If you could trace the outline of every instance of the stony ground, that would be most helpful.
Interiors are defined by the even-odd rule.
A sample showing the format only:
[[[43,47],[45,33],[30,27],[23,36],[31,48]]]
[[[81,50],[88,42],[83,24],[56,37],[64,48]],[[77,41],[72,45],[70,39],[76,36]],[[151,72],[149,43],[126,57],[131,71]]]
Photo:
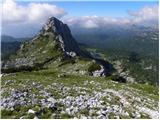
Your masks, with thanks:
[[[9,74],[3,75],[1,82],[2,83],[1,92],[1,101],[0,101],[2,113],[2,118],[79,118],[83,119],[90,118],[96,119],[119,118],[147,118],[158,119],[159,114],[158,111],[158,88],[149,85],[135,84],[119,83],[111,81],[109,77],[107,78],[103,78],[95,77],[70,75],[60,76],[54,71],[47,71],[43,70],[45,71],[40,71]]]

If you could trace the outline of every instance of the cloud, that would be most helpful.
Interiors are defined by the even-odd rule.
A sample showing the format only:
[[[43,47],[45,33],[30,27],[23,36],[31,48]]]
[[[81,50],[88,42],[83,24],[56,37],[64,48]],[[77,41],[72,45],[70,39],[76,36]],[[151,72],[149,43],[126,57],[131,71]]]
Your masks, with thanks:
[[[97,16],[93,15],[95,16],[89,16],[75,17],[69,18],[63,21],[65,22],[71,26],[73,26],[83,28],[89,29],[94,28],[98,28],[105,27],[109,25],[116,25],[118,26],[124,24],[130,24],[130,20],[125,18],[120,18],[104,17]]]
[[[133,10],[128,11],[129,14],[132,18],[133,16],[132,21],[134,23],[138,23],[139,25],[139,23],[143,24],[141,23],[145,24],[143,23],[153,24],[157,24],[159,20],[159,16],[158,5],[155,5],[151,6],[145,6],[139,10],[137,11],[131,11]]]
[[[145,6],[139,10],[137,11],[130,10],[128,11],[129,17],[123,17],[119,18],[107,17],[93,16],[89,16],[75,17],[69,18],[66,20],[64,21],[67,23],[71,26],[85,28],[98,28],[107,27],[111,25],[114,26],[124,26],[136,24],[137,25],[154,26],[158,26],[159,17],[158,14],[158,5],[154,5],[152,6]]]
[[[72,17],[65,20],[63,21],[70,25],[79,25],[77,26],[84,28],[82,27],[86,28],[90,28],[88,29],[92,28],[96,28],[99,27],[97,22],[97,18],[96,20],[97,16],[85,16],[83,17]]]
[[[2,30],[2,34],[7,34],[9,35],[18,37],[31,36],[35,35],[38,30],[40,30],[41,27],[49,17],[54,16],[58,18],[62,18],[63,16],[67,14],[65,10],[56,6],[56,5],[45,3],[31,3],[24,5],[19,4],[12,0],[6,0],[2,2],[4,3],[0,3],[0,5],[3,8],[1,13],[0,13],[2,16],[2,26],[0,27]]]
[[[2,34],[6,34],[14,36],[21,36],[19,37],[26,36],[35,35],[38,30],[40,30],[41,27],[49,17],[54,16],[63,20],[63,22],[68,24],[72,29],[74,28],[78,30],[82,29],[93,29],[104,28],[104,29],[116,27],[120,27],[122,28],[127,27],[134,24],[137,25],[154,26],[158,26],[159,17],[158,14],[158,4],[150,6],[145,6],[142,8],[136,11],[130,10],[128,12],[129,17],[119,17],[119,18],[104,16],[99,16],[95,15],[91,16],[69,17],[64,17],[67,13],[64,9],[57,6],[53,4],[49,3],[39,2],[41,3],[35,2],[30,2],[27,4],[23,5],[18,3],[13,0],[5,0],[1,3],[0,4],[0,8],[2,5],[3,9],[0,13],[2,15]]]
[[[145,6],[139,10],[138,11],[134,11],[132,10],[128,11],[129,15],[133,16],[137,18],[138,16],[138,18],[149,19],[153,19],[158,18],[158,5],[153,5],[155,6]]]
[[[3,15],[2,19],[5,24],[14,24],[22,22],[25,23],[33,23],[40,22],[38,23],[45,22],[43,21],[47,19],[46,18],[53,16],[60,18],[66,14],[66,13],[63,9],[51,4],[45,3],[30,3],[24,6],[22,5],[17,4],[15,1],[11,0],[5,0],[2,4],[3,9],[2,14]]]

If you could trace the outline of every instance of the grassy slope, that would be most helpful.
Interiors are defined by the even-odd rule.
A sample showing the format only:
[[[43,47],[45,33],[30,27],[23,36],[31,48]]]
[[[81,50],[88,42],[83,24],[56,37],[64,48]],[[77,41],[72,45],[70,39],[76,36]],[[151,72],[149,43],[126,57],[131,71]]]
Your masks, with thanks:
[[[49,36],[43,36],[39,37],[34,40],[28,42],[24,42],[21,46],[21,49],[18,50],[16,54],[11,56],[10,59],[24,58],[30,61],[33,61],[35,63],[43,63],[48,60],[53,58],[53,57],[55,58],[61,55],[61,51],[56,48],[57,44],[56,42],[51,39],[54,39],[53,36],[49,35],[51,36],[47,35]]]
[[[139,84],[131,84],[117,83],[112,81],[108,78],[102,78],[87,76],[72,75],[68,75],[60,77],[58,77],[58,73],[52,69],[47,70],[36,71],[30,72],[21,72],[9,75],[2,77],[2,97],[7,97],[11,94],[11,90],[14,89],[20,91],[27,89],[31,90],[30,94],[34,94],[38,95],[38,99],[43,99],[44,97],[42,93],[33,85],[36,83],[41,85],[43,90],[45,90],[53,95],[55,99],[66,98],[67,96],[71,96],[76,97],[81,95],[85,95],[94,96],[94,92],[106,93],[110,95],[110,102],[107,96],[98,99],[103,101],[104,106],[112,106],[116,105],[120,106],[121,101],[125,99],[124,104],[128,103],[129,104],[121,108],[130,115],[126,116],[120,113],[116,113],[112,112],[108,113],[108,118],[114,118],[118,115],[122,118],[134,118],[134,115],[131,113],[136,113],[137,110],[140,114],[140,118],[151,118],[152,114],[145,111],[140,112],[140,110],[135,106],[143,107],[154,111],[158,111],[158,88],[149,85]],[[26,112],[30,109],[35,109],[33,110],[38,111],[42,106],[37,103],[37,106],[36,104],[28,106],[20,106],[13,111],[7,110],[2,110],[2,118],[19,118],[23,116],[26,118],[32,118],[35,116],[34,114],[30,115]],[[68,113],[61,113],[60,110],[54,111],[49,110],[51,109],[45,108],[47,112],[45,112],[38,117],[41,118],[70,118],[75,117],[81,118],[80,115],[82,114],[86,116],[90,116],[95,119],[97,115],[96,111],[91,115],[84,109],[82,109],[73,115],[69,115]],[[61,85],[70,89],[64,94],[60,94],[64,92],[58,87],[51,86],[54,84]],[[64,105],[60,105],[59,108],[63,109],[68,108]],[[97,111],[101,108],[95,108]],[[53,116],[54,113],[57,116]],[[76,90],[80,87],[81,89]]]

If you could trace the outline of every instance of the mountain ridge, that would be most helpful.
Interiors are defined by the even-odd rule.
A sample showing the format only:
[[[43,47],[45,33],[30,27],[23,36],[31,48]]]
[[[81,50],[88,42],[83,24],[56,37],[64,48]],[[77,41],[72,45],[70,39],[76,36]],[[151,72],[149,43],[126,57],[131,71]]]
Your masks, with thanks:
[[[24,42],[20,47],[16,54],[11,56],[9,61],[4,61],[2,65],[2,72],[10,72],[27,70],[30,71],[36,69],[43,69],[46,64],[51,63],[58,59],[62,62],[64,61],[62,60],[76,59],[80,58],[89,59],[89,61],[93,61],[97,64],[98,64],[97,70],[101,69],[101,73],[97,73],[101,76],[105,76],[111,72],[112,66],[106,61],[99,59],[95,58],[88,52],[81,49],[75,39],[74,39],[68,26],[54,17],[50,17],[46,23],[35,37],[30,41]],[[96,71],[96,70],[97,69],[93,70]]]

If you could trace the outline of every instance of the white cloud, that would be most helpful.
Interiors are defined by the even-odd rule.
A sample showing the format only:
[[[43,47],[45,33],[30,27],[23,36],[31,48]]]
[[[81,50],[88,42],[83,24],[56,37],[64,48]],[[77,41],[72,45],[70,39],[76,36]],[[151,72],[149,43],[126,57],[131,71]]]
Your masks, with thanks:
[[[46,3],[40,3],[34,2],[36,3],[31,3],[24,5],[19,4],[16,2],[12,0],[4,0],[3,3],[0,3],[0,7],[1,5],[3,7],[1,15],[3,15],[2,18],[2,34],[7,34],[12,36],[21,37],[33,35],[35,35],[37,31],[39,31],[41,27],[49,17],[53,16],[59,18],[63,17],[66,13],[67,14],[63,9],[56,6],[52,4]]]
[[[96,28],[99,27],[97,22],[96,18],[100,18],[96,16],[86,16],[82,17],[75,17],[69,18],[63,21],[70,25],[79,25],[77,26],[84,28],[82,27],[86,28],[90,28],[88,29],[92,28]]]
[[[65,10],[57,6],[50,3],[46,3],[42,2],[38,3],[38,2],[33,3],[29,3],[25,5],[18,4],[18,3],[12,0],[5,0],[0,4],[0,8],[2,5],[3,9],[2,13],[3,17],[2,16],[3,25],[2,34],[7,34],[15,36],[29,36],[32,32],[32,35],[36,34],[36,33],[41,27],[44,23],[48,17],[54,16],[59,18],[63,18],[61,20],[66,23],[73,28],[73,27],[77,29],[82,28],[88,29],[99,28],[119,27],[119,26],[123,27],[128,26],[133,24],[144,25],[153,26],[157,26],[159,21],[158,16],[158,3],[157,5],[149,6],[145,6],[139,10],[135,11],[131,10],[128,12],[129,16],[130,17],[124,17],[118,18],[103,16],[95,16],[97,15],[90,16],[70,17],[65,19],[62,17],[67,14]]]
[[[141,24],[158,24],[159,18],[159,16],[158,5],[153,5],[155,6],[145,6],[141,9],[137,11],[131,11],[131,10],[128,12],[130,16],[134,17],[132,18],[132,22],[136,24],[136,23]]]
[[[130,24],[130,20],[126,18],[118,18],[104,17],[100,17],[93,15],[95,16],[89,16],[75,17],[69,18],[63,21],[65,22],[71,26],[79,27],[84,28],[96,28],[107,27],[109,25],[122,25],[126,24],[124,25]]]
[[[151,19],[158,18],[158,5],[153,5],[155,6],[145,6],[141,9],[137,11],[133,11],[131,10],[127,13],[129,13],[129,15],[140,18],[147,19]]]
[[[21,22],[26,23],[40,22],[38,23],[44,22],[45,19],[49,17],[54,16],[59,18],[65,15],[66,13],[63,9],[51,4],[45,3],[30,3],[25,6],[20,5],[15,2],[12,0],[5,0],[2,4],[3,8],[2,15],[3,15],[2,19],[5,24],[15,24]]]
[[[135,24],[140,25],[153,26],[157,26],[158,24],[159,19],[158,12],[158,5],[153,5],[155,6],[145,6],[141,9],[137,11],[131,11],[131,10],[128,12],[130,17],[127,18],[123,17],[119,18],[107,17],[89,16],[76,17],[70,18],[65,21],[67,23],[71,26],[87,28],[96,28],[107,27],[109,25],[117,26],[122,25],[130,25]]]
[[[87,20],[84,24],[85,27],[88,28],[97,28],[99,26],[92,20]]]

